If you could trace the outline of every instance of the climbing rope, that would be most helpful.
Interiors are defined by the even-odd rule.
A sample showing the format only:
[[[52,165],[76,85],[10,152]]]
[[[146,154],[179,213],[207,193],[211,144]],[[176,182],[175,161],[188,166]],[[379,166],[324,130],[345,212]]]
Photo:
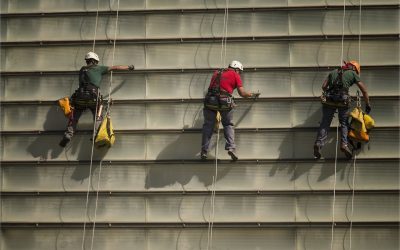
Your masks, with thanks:
[[[85,212],[84,217],[83,229],[82,242],[81,249],[84,250],[85,243],[86,229],[86,217],[88,213],[88,208],[90,188],[92,184],[91,181],[93,162],[95,135],[96,126],[98,119],[98,115],[101,111],[99,103],[99,92],[97,96],[96,105],[95,120],[93,126],[92,141],[90,162],[88,182],[88,186],[86,196]],[[96,219],[98,203],[98,199],[100,186],[101,174],[102,162],[100,162],[98,179],[96,195],[94,217],[93,222],[91,242],[91,250],[93,249],[94,237]],[[97,32],[98,22],[99,4],[99,0],[98,0],[97,4],[97,8],[96,15],[94,36],[93,43],[92,51],[95,52],[95,45]],[[115,48],[116,36],[118,21],[119,4],[119,0],[117,2],[117,10],[116,23],[114,43],[113,49],[112,60],[112,66],[114,62]],[[111,87],[112,81],[112,71],[111,71],[109,92],[109,96],[107,108],[107,115],[109,114],[110,106]]]
[[[336,194],[337,174],[337,163],[338,153],[339,133],[339,123],[336,127],[336,140],[335,151],[334,172],[334,179],[333,194],[332,213],[331,234],[331,245],[330,249],[333,250],[334,237],[335,217],[335,212]],[[342,62],[343,64],[344,52],[344,31],[345,25],[346,5],[346,0],[344,0],[343,3],[343,8],[342,27],[341,48],[341,56],[339,65],[341,68]]]
[[[213,177],[211,190],[210,209],[208,228],[207,241],[207,250],[212,250],[213,229],[215,213],[215,203],[216,187],[216,183],[218,175],[218,162],[219,146],[220,128],[219,130],[220,119],[216,119],[217,137],[216,141],[215,154],[215,174]],[[229,0],[226,0],[225,2],[223,26],[221,42],[221,59],[220,63],[223,68],[225,66],[227,41],[228,19],[229,5]],[[218,111],[216,116],[220,115]]]
[[[354,206],[355,190],[355,186],[356,166],[357,156],[358,155],[354,154],[353,169],[352,184],[352,188],[351,209],[350,223],[349,236],[349,250],[353,249],[352,248],[352,230],[353,224]],[[358,61],[361,66],[361,34],[362,26],[361,28],[362,22],[362,0],[359,0],[359,17],[358,21],[359,25],[358,48]],[[357,107],[361,107],[361,100],[358,90],[357,93]],[[361,72],[358,72],[359,76],[361,76]]]
[[[98,20],[99,10],[99,1],[101,0],[98,0],[97,3],[97,8],[95,22],[95,29],[94,33],[93,44],[92,51],[95,52],[96,34],[97,35]]]
[[[99,194],[101,178],[102,160],[100,162],[97,187],[96,194],[95,206],[92,231],[91,244],[91,248],[89,249],[93,250],[94,236],[95,232],[96,222],[98,203]],[[114,39],[113,44],[113,48],[111,65],[113,66],[114,64],[116,45],[117,33],[118,29],[119,9],[119,0],[117,2],[116,18],[115,23]],[[107,105],[107,108],[105,116],[108,117],[110,114],[111,95],[113,76],[113,71],[111,71],[110,74],[109,89]]]
[[[99,91],[97,94],[96,105],[94,122],[93,127],[92,138],[91,153],[89,170],[88,183],[86,195],[85,210],[83,218],[83,231],[81,249],[84,250],[86,233],[86,219],[88,212],[88,208],[89,198],[90,188],[92,184],[91,181],[92,172],[93,160],[94,149],[95,133],[97,121],[97,116],[99,105]],[[95,28],[93,42],[92,50],[94,53],[95,49],[95,44],[97,33],[98,20],[99,6],[99,0],[97,2],[97,6],[95,24]]]

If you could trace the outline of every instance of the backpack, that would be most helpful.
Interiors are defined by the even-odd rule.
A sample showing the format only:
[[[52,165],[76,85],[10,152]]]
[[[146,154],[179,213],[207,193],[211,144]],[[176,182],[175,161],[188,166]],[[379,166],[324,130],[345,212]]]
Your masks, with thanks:
[[[105,146],[110,147],[114,144],[115,140],[115,137],[111,120],[111,119],[108,113],[103,120],[97,132],[95,139],[95,143],[96,147],[100,148]]]
[[[221,78],[222,74],[227,69],[219,69],[216,77],[213,82],[209,88],[207,93],[204,99],[204,107],[211,110],[220,111],[230,110],[236,106],[234,102],[234,99],[232,95],[225,91],[221,90],[220,85]]]

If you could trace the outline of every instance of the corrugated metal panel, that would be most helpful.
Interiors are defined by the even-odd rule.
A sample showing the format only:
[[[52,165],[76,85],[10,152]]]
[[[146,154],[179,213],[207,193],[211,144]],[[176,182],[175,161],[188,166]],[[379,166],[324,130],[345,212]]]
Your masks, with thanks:
[[[227,47],[227,61],[237,58],[241,58],[241,62],[248,67],[308,67],[337,65],[340,63],[341,47],[341,41],[323,41],[319,42],[301,41],[283,41],[281,42],[254,42],[230,43]],[[134,64],[139,69],[172,69],[199,68],[217,68],[221,66],[220,55],[221,43],[200,43],[198,44],[162,44],[140,45],[119,45],[115,52],[116,64]],[[59,46],[55,47],[12,47],[6,48],[7,54],[6,62],[1,65],[1,71],[15,71],[19,72],[30,71],[55,71],[78,70],[82,64],[82,55],[91,50],[91,46]],[[380,41],[370,40],[362,42],[363,50],[363,65],[397,65],[399,60],[399,41]],[[344,45],[344,59],[358,58],[358,41],[346,41]],[[96,51],[102,59],[101,64],[111,64],[112,52],[112,46],[97,46]],[[30,64],[24,63],[27,57],[31,58]]]
[[[215,200],[215,223],[226,222],[278,222],[282,223],[289,222],[331,222],[333,197],[329,195],[262,196],[224,195],[216,195]],[[165,195],[167,196],[155,195],[151,196],[100,196],[98,200],[96,222],[103,223],[174,223],[207,222],[210,214],[210,195]],[[29,223],[80,222],[86,219],[85,214],[86,195],[80,196],[67,196],[63,197],[45,196],[21,196],[17,197],[7,196],[2,198],[2,223],[21,222]],[[355,195],[354,200],[354,207],[353,222],[387,222],[399,220],[398,208],[399,198],[397,194],[371,195]],[[336,195],[335,206],[335,222],[346,222],[350,220],[351,214],[351,195]],[[95,197],[90,197],[87,214],[89,221],[93,221],[96,201]]]
[[[248,164],[244,163],[230,164],[219,164],[218,179],[215,188],[220,191],[293,191],[332,190],[334,183],[334,163],[316,163],[268,163]],[[211,189],[212,177],[215,172],[215,166],[211,164],[192,163],[180,164],[116,164],[102,163],[100,183],[100,190],[116,192],[121,191],[139,192],[152,191],[207,191]],[[2,164],[3,182],[2,191],[7,192],[66,192],[73,191],[86,192],[88,187],[90,165],[81,165],[71,163],[63,165],[10,165]],[[398,186],[398,177],[399,173],[398,161],[389,162],[356,162],[355,190],[396,190]],[[337,179],[336,190],[348,190],[352,189],[353,166],[352,162],[338,162],[337,167]],[[97,190],[100,167],[99,163],[93,163],[90,190]]]
[[[341,35],[343,12],[335,10],[323,11],[273,11],[249,13],[229,13],[228,27],[236,27],[228,32],[228,37],[278,36],[299,35],[303,36],[310,35]],[[118,39],[145,39],[168,38],[209,38],[222,36],[224,17],[223,13],[185,13],[181,14],[173,14],[123,15],[118,18]],[[21,18],[16,17],[4,19],[1,42],[27,41],[70,41],[93,40],[96,21],[96,17],[86,17],[67,16],[65,17],[43,17]],[[362,14],[362,35],[394,34],[398,33],[398,9],[386,9],[384,10],[364,10]],[[100,16],[98,20],[96,39],[110,39],[114,37],[115,16]],[[346,16],[345,34],[355,35],[359,33],[358,21],[359,23],[358,10],[349,10]]]
[[[331,242],[331,230],[326,228],[300,229],[287,228],[283,229],[217,229],[213,229],[213,245],[215,249],[244,250],[242,249],[255,250],[263,249],[286,250],[296,249],[301,250],[314,250],[329,249]],[[181,229],[150,229],[146,230],[136,229],[96,229],[93,248],[99,250],[110,250],[114,249],[127,250],[134,246],[139,249],[158,250],[165,250],[188,249],[199,250],[207,248],[207,229],[197,229],[183,228]],[[5,240],[2,244],[4,250],[20,250],[24,249],[37,250],[51,250],[55,247],[59,250],[80,249],[82,242],[82,229],[8,229],[3,231],[2,235]],[[367,229],[353,228],[352,233],[352,250],[374,250],[378,249],[397,250],[399,245],[397,229],[375,228]],[[334,229],[334,249],[342,249],[349,246],[349,229]],[[91,238],[91,233],[87,233],[85,249],[90,248]]]
[[[113,75],[112,92],[113,100],[162,99],[203,98],[210,81],[212,71],[208,73],[159,73],[137,74],[117,74]],[[270,72],[246,71],[242,74],[245,88],[251,90],[259,90],[262,97],[311,97],[320,95],[322,83],[328,74],[326,70],[306,71],[289,71]],[[60,75],[58,76],[4,76],[0,80],[2,90],[0,94],[3,101],[15,101],[56,100],[64,96],[69,96],[78,86],[78,76]],[[382,70],[376,69],[363,69],[361,78],[368,88],[370,95],[391,96],[399,94],[399,80],[398,69],[386,69]],[[109,77],[105,76],[101,87],[103,95],[107,96],[109,89]],[[174,91],[164,92],[166,86]],[[357,87],[350,88],[354,95]]]
[[[112,106],[113,129],[122,130],[149,129],[183,129],[194,128],[201,129],[203,124],[203,103],[197,103],[161,103],[139,104],[116,104]],[[281,128],[304,127],[318,127],[322,115],[320,102],[295,101],[291,102],[287,101],[272,102],[240,103],[235,111],[234,119],[234,123],[237,128]],[[66,126],[67,121],[60,109],[54,105],[50,106],[24,105],[4,105],[1,115],[2,121],[2,131],[64,130]],[[376,126],[397,126],[399,119],[399,100],[377,100],[372,103],[375,115],[373,116],[376,121]],[[79,124],[79,129],[92,129],[92,113],[88,110],[82,117]],[[331,126],[337,126],[335,121]],[[22,122],[22,120],[29,121],[29,123]]]
[[[59,1],[57,4],[50,0],[32,0],[27,3],[23,0],[9,0],[2,3],[1,13],[23,13],[60,12],[70,11],[74,12],[83,11],[97,11],[97,2],[83,2],[79,0]],[[124,0],[126,1],[121,1],[119,9],[122,10],[139,10],[186,9],[208,9],[223,8],[227,5],[225,0],[207,0],[203,1],[191,0],[172,0],[168,1],[160,0]],[[231,0],[229,3],[229,8],[257,8],[280,7],[316,6],[339,6],[343,5],[343,1],[339,0],[309,0],[300,2],[295,0],[253,0],[249,1]],[[365,0],[361,3],[364,5],[395,5],[399,3],[395,0],[382,0],[378,2],[373,0]],[[117,3],[104,0],[99,1],[99,6],[101,11],[113,10],[117,10]],[[359,1],[347,1],[346,4],[350,6],[359,4]]]
[[[239,59],[245,66],[244,83],[247,90],[260,90],[263,98],[294,97],[241,103],[235,115],[239,159],[252,159],[232,164],[225,160],[218,165],[217,194],[215,202],[216,222],[233,224],[216,224],[213,236],[213,249],[248,250],[266,249],[283,250],[314,250],[329,249],[331,242],[331,228],[335,167],[334,163],[336,134],[333,129],[323,153],[328,160],[312,161],[312,148],[320,115],[320,104],[313,97],[320,96],[321,84],[327,74],[326,68],[340,64],[342,0],[229,1],[229,7],[237,10],[229,12],[228,34],[246,39],[228,41],[226,63],[220,60],[221,45],[219,41],[205,39],[221,36],[225,0],[122,1],[115,64],[134,64],[139,71],[114,75],[112,116],[117,132],[117,143],[110,149],[95,150],[92,176],[86,161],[90,160],[92,123],[90,112],[84,116],[78,127],[87,131],[78,133],[65,150],[58,146],[66,120],[51,102],[71,94],[78,84],[76,72],[83,64],[83,55],[91,48],[97,2],[36,0],[28,1],[2,1],[1,7],[2,19],[1,41],[11,42],[1,48],[1,120],[1,192],[2,223],[1,249],[80,249],[84,221],[94,219],[95,198],[94,193],[99,177],[101,192],[96,222],[104,222],[96,232],[93,249],[105,250],[134,248],[152,250],[181,249],[205,249],[207,245],[207,230],[214,166],[215,137],[209,161],[192,161],[199,158],[202,98],[210,79],[211,69],[223,66],[233,59]],[[351,231],[352,250],[398,249],[399,202],[398,192],[399,124],[399,74],[399,41],[393,38],[398,32],[398,8],[389,9],[386,5],[399,5],[393,0],[378,1],[364,0],[362,8],[361,75],[372,97],[373,116],[379,127],[371,132],[371,142],[357,156],[354,213],[351,217],[353,162],[344,161],[340,151],[336,177],[335,221],[340,226],[334,228],[333,249],[349,249],[349,222],[352,218],[357,226]],[[344,59],[358,59],[358,1],[347,1],[345,28],[345,38]],[[117,2],[101,0],[97,39],[110,39],[114,33],[115,10]],[[105,65],[111,64],[112,44],[96,43],[96,51]],[[221,137],[219,159],[229,159]],[[89,211],[85,211],[86,192],[91,179]],[[105,95],[108,88],[109,77],[105,77],[102,88]],[[85,248],[90,248],[91,234],[87,232]],[[120,222],[119,228],[113,228],[113,222]],[[100,177],[100,159],[104,160]],[[53,45],[45,40],[60,41]],[[42,222],[55,222],[47,226]]]
[[[147,135],[131,134],[116,134],[116,144],[110,149],[95,150],[94,158],[109,160],[146,160],[187,159],[198,159],[201,145],[201,133],[152,133]],[[236,132],[236,142],[240,159],[277,159],[312,158],[312,148],[316,135],[315,131],[268,131],[264,132]],[[58,145],[62,135],[3,135],[3,161],[29,161],[42,159],[53,160],[89,160],[91,149],[90,135],[76,135],[72,141],[70,147],[64,151]],[[359,158],[399,158],[399,130],[383,131],[372,131],[372,139],[369,145],[369,149],[365,149],[360,153]],[[331,132],[329,142],[323,150],[324,157],[332,158],[336,155],[334,149],[336,133]],[[223,150],[225,142],[221,137],[219,143],[220,150],[219,159],[227,159],[230,157]],[[213,155],[213,142],[210,154]]]

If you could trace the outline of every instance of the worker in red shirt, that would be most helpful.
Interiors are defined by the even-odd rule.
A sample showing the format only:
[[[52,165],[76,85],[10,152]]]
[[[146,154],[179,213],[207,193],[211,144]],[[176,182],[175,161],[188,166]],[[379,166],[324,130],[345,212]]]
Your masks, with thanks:
[[[225,148],[233,161],[239,160],[236,152],[236,147],[234,139],[233,109],[235,106],[234,100],[232,96],[233,91],[236,89],[241,97],[246,98],[257,98],[261,93],[257,93],[247,92],[243,87],[240,74],[243,70],[243,65],[238,61],[232,61],[227,68],[215,71],[213,75],[206,95],[204,99],[204,107],[203,111],[204,117],[204,121],[202,133],[201,159],[207,159],[207,155],[216,120],[217,114],[219,112],[221,116],[221,120],[224,130],[224,136],[226,141]]]

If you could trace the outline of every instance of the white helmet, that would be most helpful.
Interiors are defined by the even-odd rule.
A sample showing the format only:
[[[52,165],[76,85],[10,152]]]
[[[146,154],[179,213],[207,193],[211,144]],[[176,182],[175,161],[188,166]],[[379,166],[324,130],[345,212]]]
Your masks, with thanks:
[[[97,54],[93,52],[88,52],[85,57],[85,60],[93,59],[97,61],[98,62],[99,62],[99,58]]]
[[[236,69],[238,69],[242,71],[243,71],[243,66],[239,61],[233,60],[229,65],[229,67]]]

